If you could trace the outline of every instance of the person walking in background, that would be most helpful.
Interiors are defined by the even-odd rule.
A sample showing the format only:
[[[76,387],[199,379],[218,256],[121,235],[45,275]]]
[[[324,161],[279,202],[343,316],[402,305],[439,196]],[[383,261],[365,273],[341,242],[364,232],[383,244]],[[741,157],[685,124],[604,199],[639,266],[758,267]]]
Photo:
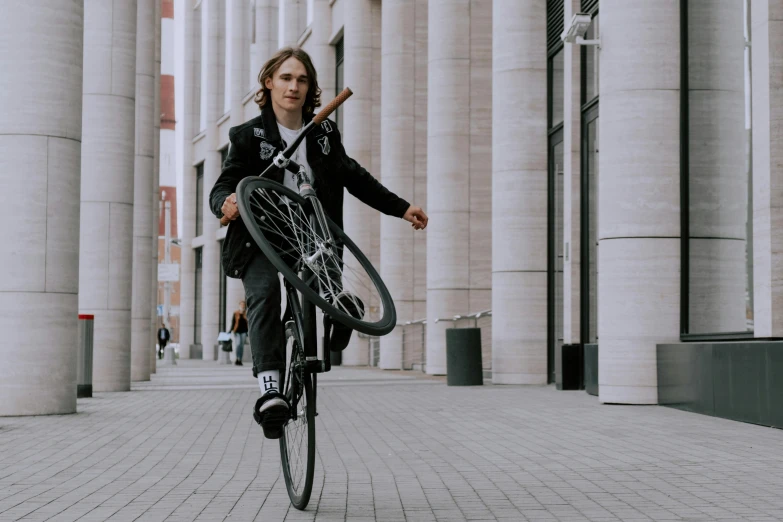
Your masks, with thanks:
[[[235,341],[234,345],[236,357],[235,365],[242,366],[242,361],[244,344],[247,336],[248,326],[246,311],[246,305],[245,301],[240,301],[239,305],[239,309],[234,312],[231,329]]]
[[[165,347],[170,339],[170,332],[162,321],[157,333],[158,345],[159,345],[158,354],[159,359],[163,359],[164,351]]]

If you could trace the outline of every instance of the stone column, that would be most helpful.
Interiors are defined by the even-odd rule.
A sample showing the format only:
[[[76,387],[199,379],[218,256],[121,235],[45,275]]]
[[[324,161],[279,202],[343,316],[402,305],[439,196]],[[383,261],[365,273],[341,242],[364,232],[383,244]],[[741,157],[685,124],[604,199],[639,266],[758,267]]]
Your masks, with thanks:
[[[151,312],[150,321],[150,332],[147,351],[150,358],[150,370],[152,374],[156,373],[157,355],[155,348],[157,341],[157,331],[160,321],[157,316],[158,292],[158,274],[159,242],[158,238],[159,196],[161,156],[160,152],[161,148],[161,71],[162,19],[162,0],[155,0],[155,48],[154,97],[153,141],[154,145],[153,164],[153,173],[150,210],[152,218],[150,225],[152,249],[151,253],[150,308]],[[167,0],[167,15],[172,16],[168,11],[173,11],[173,0]],[[173,44],[171,50],[173,55]],[[170,35],[173,37],[173,30]]]
[[[783,203],[780,196],[783,185],[783,134],[780,130],[783,126],[783,62],[780,58],[780,50],[783,45],[783,0],[770,0],[766,2],[752,1],[751,19],[752,29],[752,89],[753,167],[754,333],[756,337],[783,337],[783,233],[783,229],[778,225],[783,219]]]
[[[235,29],[231,31],[230,37],[227,41],[230,64],[226,71],[230,75],[229,86],[230,120],[232,126],[239,125],[244,122],[244,108],[242,102],[243,97],[246,92],[247,66],[244,59],[245,49],[249,44],[244,29],[245,25],[243,21],[245,3],[241,0],[230,0],[227,15],[230,19],[229,23]],[[238,307],[239,301],[244,299],[244,288],[240,279],[226,277],[226,315],[225,319],[226,329],[230,329],[233,313]],[[243,359],[248,360],[250,349],[246,345]],[[231,359],[235,360],[236,352],[231,352]]]
[[[381,181],[387,188],[411,202],[415,201],[415,142],[416,113],[413,101],[416,93],[415,70],[417,0],[385,0],[382,4],[382,76],[388,80],[381,86]],[[412,275],[417,269],[414,254],[414,243],[415,233],[407,222],[388,216],[381,216],[380,274],[392,295],[396,307],[398,324],[415,319],[413,310],[415,285]],[[379,367],[383,369],[400,369],[402,365],[403,328],[397,328],[390,334],[381,338]]]
[[[382,75],[388,80],[382,84],[381,167],[382,183],[414,204],[425,205],[427,200],[426,186],[427,172],[427,0],[398,0],[382,4],[383,12]],[[381,215],[380,273],[395,300],[398,324],[426,317],[426,270],[419,269],[426,266],[426,233],[414,232],[405,221]],[[418,341],[408,343],[407,352],[403,352],[403,327],[380,339],[380,367],[386,369],[400,368],[404,358],[409,364],[420,361]]]
[[[283,46],[295,46],[305,27],[304,21],[300,20],[300,3],[306,2],[306,0],[282,0],[283,4],[283,22],[281,29],[283,32]]]
[[[690,0],[688,4],[689,72],[689,112],[690,248],[689,329],[690,333],[737,332],[746,330],[746,269],[745,256],[748,209],[748,181],[746,159],[743,2],[711,2],[707,0]]]
[[[342,137],[347,154],[367,169],[371,171],[372,157],[372,88],[373,84],[372,65],[372,0],[346,0],[344,8],[344,65],[345,85],[351,88],[354,94],[344,106]],[[344,204],[344,230],[371,261],[375,254],[371,247],[372,241],[379,233],[379,217],[377,212],[346,192]],[[349,365],[367,364],[369,357],[367,340],[354,335],[350,344],[343,353],[343,364]],[[370,295],[361,295],[362,300],[367,304],[370,299]],[[347,260],[347,267],[356,261]]]
[[[246,75],[247,67],[245,61],[246,48],[248,47],[244,20],[246,3],[242,0],[229,0],[226,15],[231,31],[226,38],[229,61],[226,68],[226,73],[228,77],[228,91],[226,95],[229,100],[230,121],[232,125],[239,125],[244,122],[244,110],[242,102],[243,97],[246,92]]]
[[[76,409],[77,305],[79,250],[79,216],[80,156],[82,133],[82,53],[84,13],[81,3],[51,0],[43,2],[16,2],[5,7],[0,22],[0,60],[3,64],[0,86],[3,94],[0,100],[0,191],[5,197],[0,213],[4,225],[0,234],[0,330],[4,340],[0,347],[0,416],[74,413]]]
[[[679,341],[680,277],[680,191],[679,132],[680,46],[679,1],[663,0],[652,3],[642,0],[606,0],[601,3],[601,66],[599,74],[601,89],[599,128],[600,142],[598,185],[598,290],[599,390],[601,403],[654,404],[657,400],[656,344]]]
[[[545,384],[547,380],[547,209],[547,92],[545,2],[538,0],[495,0],[493,15],[493,94],[492,147],[493,169],[492,192],[493,215],[492,286],[492,349],[493,384]]]
[[[446,374],[445,330],[450,323],[434,323],[435,319],[448,317],[465,312],[469,302],[469,256],[465,255],[465,244],[470,232],[469,170],[470,152],[470,103],[469,82],[464,81],[469,75],[470,53],[470,4],[469,0],[432,0],[428,7],[429,30],[428,63],[428,141],[427,210],[430,220],[427,236],[427,328],[426,371],[430,374]]]
[[[581,289],[580,285],[581,203],[581,54],[579,46],[564,45],[564,87],[563,166],[564,172],[563,205],[563,236],[564,240],[563,281],[563,344],[580,344],[580,301]],[[581,11],[581,0],[565,0],[564,21],[570,21],[574,13]]]
[[[201,50],[196,37],[201,21],[196,15],[200,12],[186,6],[182,14],[184,39],[184,66],[182,110],[179,111],[182,134],[183,162],[181,166],[182,172],[182,219],[178,226],[181,236],[180,295],[180,358],[190,359],[190,348],[194,341],[194,311],[195,303],[194,268],[194,255],[192,244],[195,231],[195,194],[195,170],[192,164],[193,158],[193,139],[198,132],[199,122],[198,108],[201,101],[196,97],[196,82],[200,82],[200,77],[196,77]]]
[[[93,391],[130,391],[130,368],[134,169],[137,0],[107,3],[101,0],[85,0],[82,153],[79,280],[79,313],[94,314]]]
[[[335,87],[336,80],[335,76],[336,72],[335,55],[334,47],[328,43],[331,32],[331,13],[330,0],[313,0],[313,14],[312,33],[305,44],[305,48],[312,59],[317,70],[319,86],[322,92],[321,96],[322,108],[336,96]],[[334,114],[330,117],[334,120]],[[317,107],[316,112],[321,109]]]
[[[470,5],[470,140],[469,217],[469,286],[470,292],[467,306],[462,312],[478,312],[492,308],[492,237],[492,212],[493,156],[492,148],[493,124],[493,0],[471,0]],[[491,347],[483,347],[485,369],[491,364]]]
[[[430,374],[444,374],[446,370],[445,329],[452,325],[448,322],[434,323],[435,318],[444,318],[488,308],[490,303],[490,226],[491,118],[491,101],[493,96],[490,83],[492,2],[461,0],[453,1],[437,0],[430,2],[428,7],[429,31],[427,182],[428,190],[427,212],[431,219],[427,234],[427,344],[426,371]]]
[[[145,381],[150,379],[151,321],[150,317],[152,261],[152,195],[154,162],[155,78],[155,0],[137,0],[136,78],[134,192],[133,225],[133,284],[131,314],[131,381]]]
[[[255,9],[255,43],[253,46],[250,80],[250,87],[255,88],[261,87],[258,83],[258,77],[262,67],[266,61],[270,58],[278,47],[279,18],[278,17],[278,0],[256,0]]]
[[[202,0],[202,15],[206,17],[206,31],[201,35],[207,44],[202,47],[206,52],[202,56],[202,70],[207,73],[201,76],[206,79],[202,86],[206,94],[206,149],[204,165],[204,189],[203,200],[195,203],[202,206],[204,244],[203,249],[202,279],[201,336],[203,349],[202,360],[216,360],[217,339],[219,328],[220,245],[216,239],[219,222],[212,213],[209,207],[208,196],[221,171],[221,155],[218,149],[218,136],[217,121],[223,111],[219,103],[219,61],[225,61],[225,56],[219,52],[219,39],[223,26],[220,14],[220,0]]]

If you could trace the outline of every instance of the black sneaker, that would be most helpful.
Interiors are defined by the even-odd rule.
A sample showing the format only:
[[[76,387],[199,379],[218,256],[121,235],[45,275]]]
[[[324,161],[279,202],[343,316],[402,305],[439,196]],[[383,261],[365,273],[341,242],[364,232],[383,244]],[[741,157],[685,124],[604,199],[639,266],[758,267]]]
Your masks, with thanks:
[[[363,318],[365,310],[364,304],[358,297],[346,292],[342,292],[329,301],[337,305],[340,310],[357,319]],[[330,337],[329,350],[335,352],[343,351],[348,345],[350,341],[353,329],[342,324],[337,321],[333,321],[332,333]]]
[[[258,424],[262,427],[265,437],[271,439],[279,439],[283,434],[283,427],[289,417],[290,407],[285,397],[278,392],[273,391],[265,394],[257,400],[254,409],[254,418]]]

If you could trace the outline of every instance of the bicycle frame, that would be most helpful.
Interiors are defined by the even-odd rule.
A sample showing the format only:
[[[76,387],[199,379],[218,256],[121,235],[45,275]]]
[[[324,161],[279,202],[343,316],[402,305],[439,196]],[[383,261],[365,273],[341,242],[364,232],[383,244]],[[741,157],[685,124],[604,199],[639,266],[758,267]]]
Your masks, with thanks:
[[[303,370],[306,376],[312,376],[313,392],[313,404],[317,414],[317,374],[331,371],[331,362],[328,356],[329,352],[329,339],[332,322],[328,316],[324,316],[324,324],[325,328],[323,341],[325,360],[318,359],[316,338],[317,334],[315,319],[315,305],[307,301],[301,303],[297,289],[285,279],[284,283],[286,289],[287,301],[293,321],[293,333],[303,351],[305,362]],[[293,419],[296,420],[297,404],[295,396],[291,410]]]

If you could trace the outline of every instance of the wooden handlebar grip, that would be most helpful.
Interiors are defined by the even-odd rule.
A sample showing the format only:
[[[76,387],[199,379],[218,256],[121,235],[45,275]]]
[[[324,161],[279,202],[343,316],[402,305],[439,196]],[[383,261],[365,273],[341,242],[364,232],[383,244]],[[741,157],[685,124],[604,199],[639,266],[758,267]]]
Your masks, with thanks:
[[[353,93],[350,88],[346,88],[314,117],[313,122],[318,125],[328,118],[330,114],[349,98]]]

